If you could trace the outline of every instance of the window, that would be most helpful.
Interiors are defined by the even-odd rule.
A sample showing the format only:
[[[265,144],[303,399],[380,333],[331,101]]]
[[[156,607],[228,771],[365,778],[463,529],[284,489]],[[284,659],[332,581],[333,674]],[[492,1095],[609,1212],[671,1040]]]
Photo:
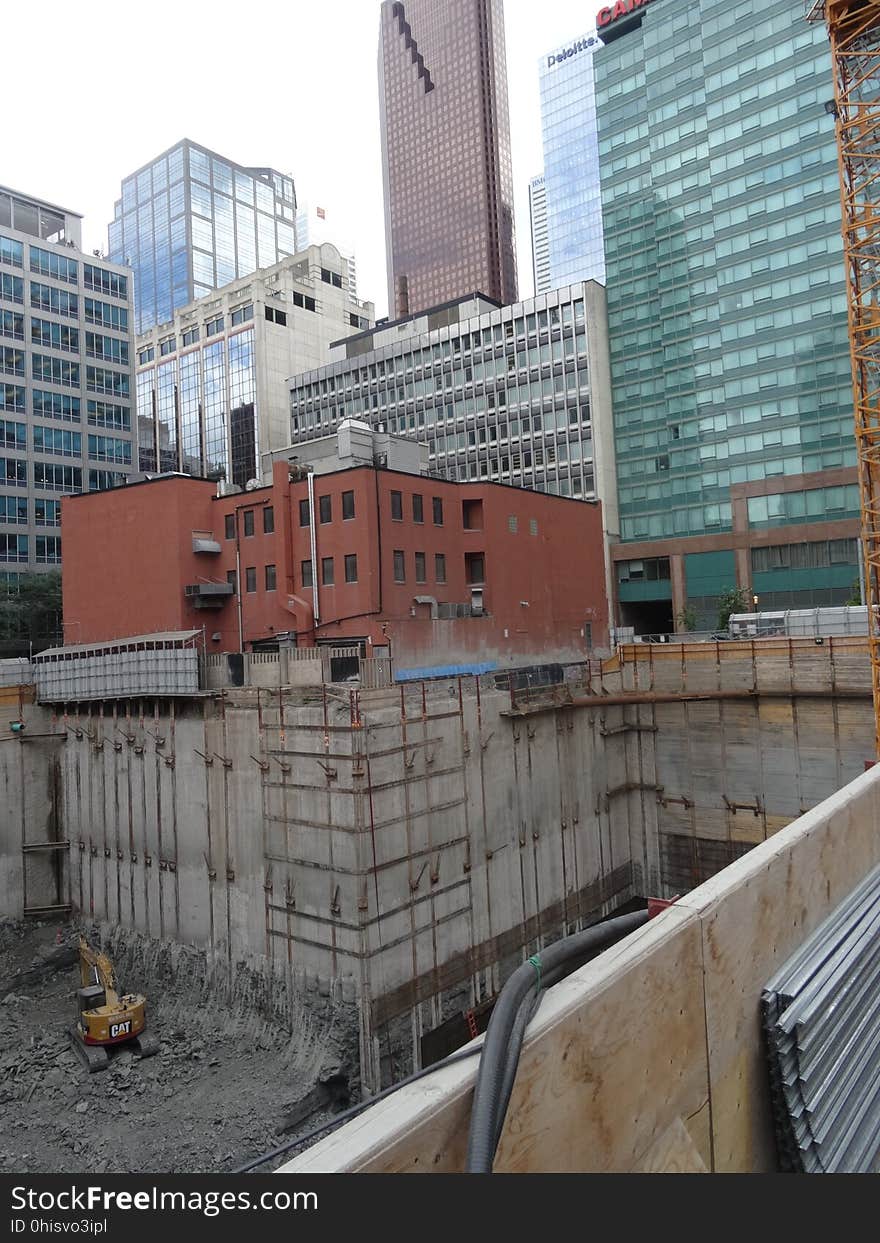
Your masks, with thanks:
[[[436,497],[432,497],[433,521],[435,525],[443,525],[443,503],[442,498]]]
[[[356,554],[347,554],[345,557],[345,579],[346,583],[355,583],[358,581],[357,574],[357,558]]]
[[[232,587],[234,594],[237,591],[236,576],[235,570],[229,570],[226,574],[227,583]]]
[[[234,513],[225,515],[225,538],[230,540],[235,538],[235,517]]]
[[[265,319],[270,322],[273,322],[281,326],[286,326],[287,320],[286,312],[280,310],[276,308],[267,305],[264,309],[265,315]],[[250,318],[253,312],[252,307],[248,308],[251,313]],[[235,321],[233,316],[233,323]]]
[[[415,552],[415,579],[417,583],[426,583],[426,557],[424,552]]]
[[[301,582],[303,587],[313,587],[313,579],[312,564],[311,560],[306,560],[301,562]]]
[[[28,562],[28,536],[0,534],[0,561],[13,562]]]
[[[193,327],[182,332],[182,341],[183,347],[197,343],[199,340],[199,327]]]
[[[342,515],[344,520],[350,520],[355,518],[355,496],[353,491],[346,491],[342,493]]]
[[[272,591],[276,590],[276,565],[265,565],[265,587],[266,591]]]
[[[131,442],[108,436],[88,435],[88,455],[92,460],[111,462],[126,465],[131,465],[132,449]]]
[[[424,519],[423,510],[423,498],[421,494],[414,494],[412,498],[412,515],[414,523],[423,523]]]
[[[331,523],[332,519],[332,499],[330,495],[324,495],[319,498],[319,520],[321,524]]]
[[[223,331],[224,327],[224,318],[220,316],[206,323],[205,328],[206,336],[210,336],[215,335]]]
[[[45,427],[41,425],[34,425],[33,430],[33,446],[35,451],[52,453],[60,456],[81,457],[82,453],[82,433],[62,429]],[[0,422],[0,444],[2,444],[2,432],[3,424]],[[6,427],[14,427],[19,425],[6,423]]]
[[[300,293],[295,290],[292,293],[292,300],[295,306],[303,308],[312,312],[316,312],[316,303],[314,297]]]
[[[334,561],[333,557],[324,557],[321,562],[321,577],[322,585],[326,586],[330,586],[334,585]]]
[[[0,495],[0,523],[28,525],[28,503],[26,498]],[[48,502],[35,501],[35,508]],[[46,525],[37,518],[37,525]]]
[[[310,525],[309,502],[307,498],[299,501],[299,521],[302,528]]]
[[[138,364],[142,365],[154,360],[155,356],[155,347],[149,347],[138,352]]]
[[[31,271],[46,275],[76,285],[78,281],[78,266],[76,260],[71,260],[60,254],[50,252],[31,246],[30,251],[30,265]],[[85,265],[87,270],[89,265]]]
[[[405,555],[403,550],[395,550],[393,553],[393,565],[394,581],[400,583],[405,582]]]
[[[108,271],[86,263],[83,274],[85,287],[123,300],[127,299],[127,278],[123,275]]]
[[[403,516],[402,507],[402,493],[399,491],[391,491],[390,497],[391,499],[391,514],[392,520],[396,520],[401,521]]]
[[[234,326],[239,325],[249,320],[253,320],[253,304],[241,307],[232,310],[231,317],[231,324]]]
[[[440,584],[446,584],[446,559],[444,554],[435,554],[435,581]]]
[[[245,510],[243,517],[243,528],[245,537],[250,537],[254,535],[254,510]]]
[[[160,356],[165,356],[175,351],[176,349],[176,338],[172,336],[160,342],[159,348],[160,352]]]
[[[59,564],[61,560],[61,538],[57,536],[37,536],[35,540],[36,552],[35,562],[45,564]]]
[[[465,575],[467,584],[481,584],[485,582],[485,574],[484,553],[465,553]]]
[[[274,533],[274,509],[270,505],[263,508],[263,533]]]
[[[257,589],[256,582],[256,567],[246,567],[245,573],[246,575],[246,593],[255,593]]]

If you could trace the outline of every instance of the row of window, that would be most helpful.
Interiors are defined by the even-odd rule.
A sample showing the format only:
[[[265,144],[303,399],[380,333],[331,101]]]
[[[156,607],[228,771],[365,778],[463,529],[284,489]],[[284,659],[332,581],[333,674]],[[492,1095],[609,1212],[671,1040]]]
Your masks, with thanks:
[[[27,525],[29,520],[29,501],[27,497],[4,495],[0,494],[0,524],[11,525]],[[34,525],[39,526],[60,526],[60,501],[47,499],[34,499]]]
[[[38,424],[32,427],[32,443],[34,451],[51,453],[59,456],[82,457],[82,433],[59,428],[47,427]],[[130,466],[132,458],[131,442],[113,437],[88,434],[87,439],[88,457],[97,461],[107,461]],[[21,452],[27,452],[27,424],[0,419],[0,448]]]
[[[33,486],[37,489],[68,493],[81,493],[83,489],[83,468],[42,462],[33,462]],[[28,487],[27,461],[20,459],[0,457],[0,487]],[[125,482],[125,473],[100,469],[88,469],[88,491],[96,491],[118,486]]]
[[[78,284],[78,261],[56,251],[50,251],[30,245],[30,270],[74,285]],[[86,288],[126,301],[128,293],[126,276],[103,269],[89,263],[83,263],[83,283]],[[0,262],[23,269],[24,264],[23,243],[0,235]]]
[[[374,358],[357,369],[347,369],[340,363],[332,373],[310,372],[302,377],[304,382],[293,392],[292,398],[299,403],[319,399],[329,393],[359,391],[359,385],[375,387],[382,377],[395,377],[398,384],[413,377],[415,364],[415,378],[428,375],[442,363],[464,359],[465,363],[478,360],[482,349],[484,357],[495,358],[498,347],[524,346],[528,337],[529,343],[537,342],[540,333],[542,341],[571,331],[573,325],[583,325],[585,321],[584,301],[579,299],[574,302],[532,313],[520,318],[433,343],[424,349],[388,358]]]
[[[807,569],[828,567],[833,565],[846,564],[854,565],[858,563],[858,541],[854,539],[836,539],[795,544],[775,545],[751,549],[751,564],[753,572],[764,572],[781,569]]]
[[[5,562],[25,563],[29,561],[29,538],[25,535],[12,535],[0,533],[0,561]],[[59,564],[61,560],[61,537],[51,536],[37,536],[34,540],[35,550],[34,561],[39,564]]]
[[[39,389],[33,389],[31,394],[33,415],[45,418],[52,418],[60,421],[80,423],[82,419],[81,398]],[[87,421],[89,425],[110,428],[121,431],[129,431],[131,423],[130,411],[127,407],[89,398],[87,402]],[[0,411],[26,414],[26,389],[22,386],[0,383]]]
[[[243,536],[248,537],[255,535],[255,512],[252,508],[243,512]],[[267,505],[262,508],[262,528],[264,533],[274,533],[274,508]],[[225,514],[225,538],[230,540],[236,537],[236,513]]]

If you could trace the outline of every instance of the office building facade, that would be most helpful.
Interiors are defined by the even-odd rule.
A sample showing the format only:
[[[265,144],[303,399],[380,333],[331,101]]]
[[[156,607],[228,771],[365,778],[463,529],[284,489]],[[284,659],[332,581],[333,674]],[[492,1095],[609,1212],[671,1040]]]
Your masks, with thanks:
[[[834,120],[827,107],[834,90],[825,28],[805,22],[799,0],[774,0],[731,7],[720,0],[699,0],[684,29],[673,0],[654,0],[629,12],[603,7],[596,19],[605,46],[595,56],[621,541],[614,549],[620,621],[648,630],[670,629],[687,611],[700,628],[715,626],[717,597],[735,586],[760,608],[812,607],[845,602],[857,582],[858,495]]]
[[[178,309],[236,279],[273,264],[296,251],[295,226],[296,197],[292,177],[269,168],[244,167],[186,139],[124,179],[108,232],[109,256],[114,262],[129,264],[135,273],[136,333],[170,321]]]
[[[535,294],[543,292],[551,287],[549,255],[549,242],[547,230],[546,195],[544,176],[540,175],[531,179],[529,185],[529,200],[533,282]]]
[[[596,104],[593,55],[600,43],[595,34],[588,34],[542,56],[539,70],[549,275],[549,288],[584,280],[605,281]]]
[[[81,217],[76,213],[0,186],[0,583],[14,586],[23,574],[59,566],[61,559],[60,501],[63,495],[103,489],[124,481],[133,464],[133,430],[134,357],[130,271],[81,250]]]
[[[239,280],[177,311],[172,321],[137,336],[137,404],[140,471],[151,472],[179,471],[198,476],[221,472],[226,481],[241,487],[259,475],[260,455],[289,443],[290,423],[287,377],[329,358],[330,342],[373,325],[374,306],[354,299],[347,286],[347,263],[333,246],[324,243]]]
[[[459,482],[489,481],[586,500],[601,499],[606,530],[617,531],[604,290],[593,281],[554,291],[502,308],[475,294],[404,321],[384,324],[334,345],[330,364],[293,377],[290,382],[291,438],[295,444],[328,434],[350,417],[428,443],[430,473]]]
[[[502,0],[385,0],[381,7],[379,57],[380,121],[382,144],[389,312],[394,318],[409,315],[477,290],[504,304],[517,301],[512,175]]]

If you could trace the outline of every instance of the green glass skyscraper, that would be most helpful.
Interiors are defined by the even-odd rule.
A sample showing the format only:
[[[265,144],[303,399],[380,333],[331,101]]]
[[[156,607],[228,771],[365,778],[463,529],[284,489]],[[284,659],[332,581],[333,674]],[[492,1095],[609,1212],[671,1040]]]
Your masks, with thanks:
[[[803,0],[700,0],[687,6],[673,0],[621,0],[596,15],[603,46],[595,55],[596,85],[621,542],[613,547],[619,621],[641,632],[681,627],[686,610],[701,629],[715,626],[717,596],[736,585],[759,610],[814,607],[845,602],[858,578],[858,502],[831,66],[824,25],[805,22]]]

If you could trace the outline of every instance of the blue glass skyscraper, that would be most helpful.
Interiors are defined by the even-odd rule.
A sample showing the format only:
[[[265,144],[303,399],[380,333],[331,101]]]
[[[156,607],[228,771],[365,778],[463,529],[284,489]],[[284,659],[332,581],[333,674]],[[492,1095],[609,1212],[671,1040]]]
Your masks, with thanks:
[[[546,206],[546,225],[549,248],[550,287],[555,288],[582,280],[594,279],[603,284],[605,279],[596,107],[594,93],[593,51],[601,45],[595,35],[587,35],[545,55],[540,62],[540,87]]]
[[[175,311],[207,293],[296,252],[295,233],[296,197],[292,178],[269,168],[243,167],[186,139],[122,181],[122,194],[108,229],[110,259],[130,266],[134,272],[135,326],[137,334],[171,320]]]

